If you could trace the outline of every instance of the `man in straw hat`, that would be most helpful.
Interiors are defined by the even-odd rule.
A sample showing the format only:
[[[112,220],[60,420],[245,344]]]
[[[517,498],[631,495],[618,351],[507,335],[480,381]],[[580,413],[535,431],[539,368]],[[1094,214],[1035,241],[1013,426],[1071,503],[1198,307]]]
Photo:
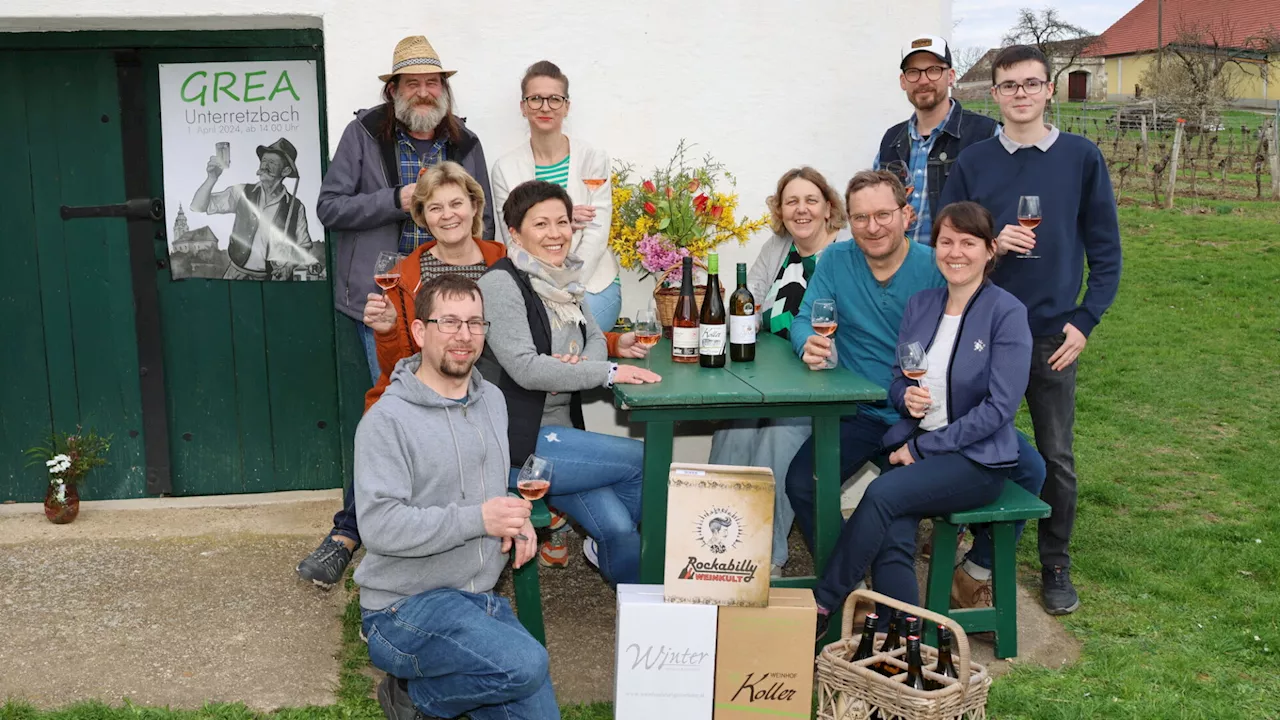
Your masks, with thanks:
[[[317,262],[309,249],[313,246],[308,232],[305,206],[296,197],[298,174],[296,168],[297,150],[286,138],[280,138],[272,144],[256,148],[260,163],[257,172],[259,183],[237,184],[218,192],[211,191],[226,167],[224,159],[216,154],[209,159],[206,179],[196,191],[190,205],[192,211],[210,214],[235,214],[235,218],[227,251],[231,262],[222,278],[232,280],[291,279],[295,267]],[[294,179],[294,193],[289,193],[284,184],[286,178]]]
[[[365,302],[376,291],[374,265],[381,252],[409,253],[433,238],[410,218],[408,207],[420,170],[446,160],[458,162],[484,189],[483,238],[493,240],[495,229],[487,165],[479,138],[452,112],[453,101],[448,79],[456,71],[446,68],[425,36],[410,36],[397,43],[388,73],[378,76],[383,85],[383,104],[356,112],[356,118],[347,125],[322,183],[317,205],[318,219],[334,233],[336,270],[333,274],[336,309],[353,320],[365,351],[372,381],[376,383],[379,374],[374,335],[362,321]],[[319,547],[296,567],[300,576],[326,590],[340,580],[360,539],[350,486],[341,509],[335,516],[333,529]]]

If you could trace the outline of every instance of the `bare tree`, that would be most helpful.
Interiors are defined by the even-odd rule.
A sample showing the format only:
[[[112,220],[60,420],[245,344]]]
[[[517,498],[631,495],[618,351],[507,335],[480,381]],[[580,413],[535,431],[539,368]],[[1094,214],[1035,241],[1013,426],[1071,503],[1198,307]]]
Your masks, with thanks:
[[[1063,20],[1055,8],[1047,7],[1039,11],[1029,8],[1020,9],[1016,23],[1005,35],[1002,40],[1005,45],[1022,44],[1036,46],[1049,60],[1055,71],[1050,79],[1057,87],[1059,76],[1074,64],[1084,53],[1098,42],[1098,37],[1082,27]]]
[[[1280,34],[1272,26],[1253,36],[1240,32],[1232,18],[1225,15],[1214,21],[1194,22],[1181,19],[1176,26],[1175,38],[1161,50],[1162,62],[1149,65],[1141,80],[1142,85],[1155,99],[1191,121],[1216,118],[1222,107],[1238,99],[1241,82],[1248,76],[1265,76],[1268,70],[1267,57],[1280,50]]]
[[[985,48],[978,46],[969,46],[954,50],[952,54],[953,60],[953,66],[959,78],[963,76],[980,62],[988,52]]]

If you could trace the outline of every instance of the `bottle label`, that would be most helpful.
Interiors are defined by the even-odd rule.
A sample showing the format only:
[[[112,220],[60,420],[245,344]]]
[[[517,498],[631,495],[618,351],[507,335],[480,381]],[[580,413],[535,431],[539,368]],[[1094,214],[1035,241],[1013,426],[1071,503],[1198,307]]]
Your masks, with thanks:
[[[701,354],[715,356],[724,354],[726,346],[726,328],[724,324],[702,324],[699,329],[699,345]]]
[[[672,327],[672,357],[697,357],[699,350],[699,327]]]
[[[752,344],[756,342],[756,316],[754,314],[746,316],[730,315],[729,322],[730,342],[733,344]]]

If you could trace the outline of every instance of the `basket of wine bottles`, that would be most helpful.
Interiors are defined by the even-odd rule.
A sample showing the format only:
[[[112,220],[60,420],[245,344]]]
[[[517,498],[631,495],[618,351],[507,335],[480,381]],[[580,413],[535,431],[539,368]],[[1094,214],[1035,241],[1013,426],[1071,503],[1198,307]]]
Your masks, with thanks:
[[[969,644],[962,626],[948,618],[871,591],[857,590],[849,598],[843,615],[841,640],[826,646],[818,656],[818,717],[822,720],[983,720],[986,716],[985,708],[991,678],[985,667],[971,661]],[[853,611],[858,598],[879,603],[894,609],[887,633],[877,633],[879,618],[873,613],[869,614],[860,635],[853,634]],[[940,632],[937,649],[921,644],[922,622],[936,623]]]

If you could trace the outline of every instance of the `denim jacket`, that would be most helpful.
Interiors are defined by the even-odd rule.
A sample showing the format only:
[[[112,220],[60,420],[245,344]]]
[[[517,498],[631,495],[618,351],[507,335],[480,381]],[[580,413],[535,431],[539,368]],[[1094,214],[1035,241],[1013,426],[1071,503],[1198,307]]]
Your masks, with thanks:
[[[947,425],[934,431],[916,434],[920,419],[911,417],[904,404],[905,389],[915,382],[905,377],[896,361],[888,397],[903,418],[884,435],[884,446],[891,450],[905,443],[916,461],[931,455],[958,452],[976,463],[990,467],[1015,466],[1018,458],[1018,443],[1013,421],[1027,386],[1031,360],[1032,340],[1025,306],[1009,293],[985,280],[964,308],[947,372]],[[935,337],[947,304],[948,288],[923,289],[908,301],[900,328],[898,343],[919,342],[928,350]]]

